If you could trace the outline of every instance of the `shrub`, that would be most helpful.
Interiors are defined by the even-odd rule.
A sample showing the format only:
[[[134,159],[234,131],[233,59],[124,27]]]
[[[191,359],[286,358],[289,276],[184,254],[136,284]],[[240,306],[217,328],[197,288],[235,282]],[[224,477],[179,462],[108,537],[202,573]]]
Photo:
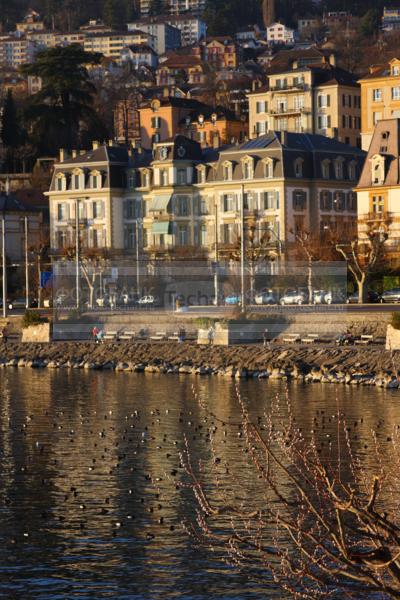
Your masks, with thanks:
[[[198,329],[208,329],[212,326],[215,326],[216,321],[217,320],[212,318],[206,317],[200,317],[196,319],[195,318],[194,322]]]
[[[26,328],[40,324],[49,322],[46,318],[42,318],[38,312],[34,311],[27,310],[24,315],[22,322],[22,328]]]
[[[391,316],[391,320],[390,323],[394,329],[399,330],[400,330],[400,312],[393,312]]]

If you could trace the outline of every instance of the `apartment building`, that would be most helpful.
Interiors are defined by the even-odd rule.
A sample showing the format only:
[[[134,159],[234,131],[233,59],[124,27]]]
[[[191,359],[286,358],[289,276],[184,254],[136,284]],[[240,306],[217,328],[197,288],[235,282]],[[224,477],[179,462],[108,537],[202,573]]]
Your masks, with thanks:
[[[207,29],[206,23],[190,12],[182,14],[180,13],[172,14],[168,17],[164,17],[168,24],[180,30],[181,34],[181,46],[191,46],[197,44],[201,39],[206,37]]]
[[[400,59],[394,57],[389,63],[381,65],[377,65],[370,68],[370,72],[359,81],[361,88],[361,104],[362,108],[361,117],[361,140],[363,149],[368,151],[374,132],[376,124],[381,120],[396,118],[400,117]]]
[[[38,31],[46,29],[44,23],[41,19],[39,14],[31,9],[25,16],[21,22],[16,23],[16,31],[25,34],[31,31]]]
[[[371,232],[380,235],[384,234],[388,236],[385,246],[386,261],[398,263],[399,256],[400,232],[400,168],[399,164],[400,146],[400,118],[379,120],[375,127],[362,173],[356,189],[358,209],[358,232],[360,241],[368,243]]]
[[[50,244],[52,249],[59,250],[75,245],[76,240],[76,227],[78,223],[80,241],[82,248],[102,249],[107,248],[122,252],[134,249],[135,219],[141,212],[141,195],[137,192],[134,165],[140,166],[140,157],[133,158],[124,147],[105,146],[94,143],[92,151],[79,153],[75,151],[68,157],[64,151],[60,151],[60,161],[55,166],[50,189],[46,194],[49,200],[50,214]]]
[[[199,57],[188,54],[179,54],[171,53],[159,66],[156,72],[156,80],[158,86],[165,86],[178,85],[184,82],[192,85],[197,84],[204,84],[206,79],[206,65]]]
[[[33,61],[35,53],[38,49],[35,43],[25,37],[0,36],[0,63],[1,65],[10,67],[14,69],[18,69],[22,65]]]
[[[384,7],[383,12],[382,19],[382,23],[381,27],[384,32],[389,32],[400,29],[400,7]]]
[[[216,37],[209,37],[202,41],[192,49],[192,53],[208,63],[211,68],[216,71],[219,71],[227,69],[236,69],[241,61],[242,55],[242,48],[229,36],[218,36]]]
[[[149,45],[145,44],[138,44],[136,45],[131,45],[122,49],[120,55],[122,63],[130,63],[134,69],[139,69],[139,67],[144,66],[154,69],[158,66],[158,56],[154,50]]]
[[[125,47],[133,45],[145,45],[150,46],[154,51],[157,42],[149,33],[139,30],[133,30],[128,32],[96,33],[86,35],[84,41],[84,50],[88,52],[98,52],[107,57],[113,58],[117,60],[121,60],[121,52]]]
[[[181,46],[181,31],[163,20],[153,19],[144,19],[127,24],[128,30],[129,31],[139,30],[148,34],[154,40],[154,44],[150,44],[159,56],[169,50],[173,50]]]
[[[365,152],[322,136],[281,132],[267,135],[239,145],[202,149],[198,142],[180,134],[154,145],[153,152],[129,153],[123,147],[95,146],[92,151],[65,157],[56,165],[48,197],[50,204],[51,246],[55,250],[75,244],[78,225],[82,247],[109,249],[122,254],[133,250],[136,242],[135,233],[139,218],[142,231],[141,242],[145,251],[159,257],[179,247],[199,248],[213,259],[216,240],[222,253],[238,241],[242,216],[256,224],[257,236],[268,230],[271,236],[271,252],[289,256],[296,232],[309,231],[325,233],[327,229],[340,233],[342,240],[355,234],[357,213],[356,196],[352,191],[364,163]]]
[[[360,146],[361,110],[360,88],[353,76],[349,73],[330,64],[299,66],[295,60],[290,70],[269,75],[267,86],[256,90],[249,95],[249,121],[251,138],[264,135],[269,131],[287,131],[301,133],[312,133],[334,138],[341,142],[355,146]]]
[[[171,14],[176,14],[189,13],[194,16],[201,16],[205,9],[206,5],[206,0],[164,0],[165,7],[167,12]],[[140,0],[140,12],[142,16],[148,16],[151,3],[151,0]]]

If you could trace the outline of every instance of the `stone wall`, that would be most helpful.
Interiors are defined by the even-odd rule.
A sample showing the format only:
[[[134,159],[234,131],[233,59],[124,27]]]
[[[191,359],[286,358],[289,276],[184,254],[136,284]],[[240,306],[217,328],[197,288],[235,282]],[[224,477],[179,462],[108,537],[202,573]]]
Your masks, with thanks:
[[[44,323],[35,325],[22,329],[22,343],[49,343],[51,340],[51,328],[50,323]]]

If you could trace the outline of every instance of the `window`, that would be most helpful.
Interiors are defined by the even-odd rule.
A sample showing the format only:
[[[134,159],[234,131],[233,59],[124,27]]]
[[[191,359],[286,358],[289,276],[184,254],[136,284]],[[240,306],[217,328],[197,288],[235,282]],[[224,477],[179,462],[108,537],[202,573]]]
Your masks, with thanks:
[[[188,216],[189,214],[189,201],[187,197],[185,196],[180,196],[176,198],[176,211],[177,215],[182,216]]]
[[[400,73],[399,67],[400,66],[396,65],[392,67],[392,75],[394,76],[398,76]]]
[[[328,94],[322,94],[318,95],[318,107],[321,108],[329,107],[330,105],[330,95]]]
[[[342,179],[343,179],[343,159],[339,158],[335,161],[335,178],[339,180]]]
[[[80,187],[80,175],[76,174],[74,176],[74,189],[79,189]]]
[[[161,138],[160,134],[158,133],[152,135],[152,144],[155,144],[160,142]],[[160,237],[161,239],[161,236]]]
[[[269,179],[274,177],[274,165],[272,159],[271,161],[267,161],[265,164],[265,176],[268,180]]]
[[[400,87],[398,86],[392,88],[392,100],[396,100],[396,101],[400,100]]]
[[[136,180],[135,173],[130,173],[129,172],[127,182],[129,190],[130,189],[134,189],[136,184]]]
[[[224,194],[222,197],[222,208],[223,212],[229,212],[234,211],[236,210],[236,206],[235,199],[233,194]]]
[[[97,229],[93,229],[91,230],[92,238],[92,246],[93,248],[97,248],[99,246],[98,231]]]
[[[151,127],[154,129],[159,129],[161,125],[161,118],[159,117],[152,117],[151,120]]]
[[[375,214],[380,214],[384,213],[384,212],[385,205],[384,196],[380,195],[374,195],[372,198],[372,212]]]
[[[329,115],[321,115],[319,116],[318,117],[318,127],[319,129],[323,129],[330,128],[331,126],[331,116]]]
[[[56,190],[59,191],[63,191],[64,187],[64,181],[65,181],[64,177],[58,177],[56,181]]]
[[[382,101],[382,90],[380,89],[374,89],[373,92],[373,100],[374,102],[378,102]]]
[[[258,121],[256,124],[256,134],[259,135],[264,135],[266,132],[268,128],[268,122],[266,121]]]
[[[187,176],[186,169],[178,169],[177,172],[177,184],[180,185],[185,185],[187,182]]]
[[[329,179],[330,177],[330,161],[326,159],[327,160],[322,161],[322,175],[323,179]]]
[[[200,245],[202,246],[206,246],[207,244],[207,228],[206,224],[202,224],[201,226],[200,233]]]
[[[179,226],[178,231],[178,245],[183,246],[188,245],[189,238],[187,226]]]
[[[148,172],[144,172],[146,173],[143,173],[142,178],[143,184],[142,182],[143,187],[148,188],[150,185],[150,176]]]
[[[94,189],[96,189],[99,187],[98,182],[99,184],[99,179],[97,174],[92,174],[90,177],[90,187]]]
[[[295,176],[299,178],[303,176],[303,159],[299,158],[294,161]]]
[[[264,101],[257,101],[256,106],[256,114],[265,113],[267,108],[267,103]]]
[[[295,96],[294,99],[294,109],[297,110],[302,110],[300,109],[304,108],[304,96],[302,95],[300,96]]]
[[[357,210],[357,197],[356,193],[352,191],[347,194],[347,211],[352,212],[356,212]]]
[[[345,210],[345,196],[344,192],[343,192],[338,191],[334,193],[333,204],[333,206],[335,211],[341,211]]]
[[[247,180],[247,179],[251,179],[253,175],[253,172],[252,163],[248,160],[244,161],[243,162],[243,178]]]
[[[332,196],[331,192],[327,190],[324,190],[320,192],[320,210],[325,211],[331,211],[332,209]]]
[[[61,203],[57,205],[57,219],[58,221],[62,221],[66,219],[67,207],[67,205],[65,204],[61,204]]]
[[[225,163],[223,166],[223,179],[226,181],[230,181],[232,178],[232,167],[231,163]]]
[[[302,211],[305,210],[306,206],[306,193],[303,191],[294,191],[293,194],[293,209]]]
[[[200,213],[201,215],[205,215],[208,214],[207,202],[205,199],[201,198],[200,203]]]
[[[351,181],[355,181],[357,178],[357,164],[353,161],[351,161],[348,166],[348,176]]]
[[[160,172],[160,186],[167,186],[168,184],[168,171],[165,169],[161,169]]]
[[[197,172],[198,183],[205,183],[206,181],[206,172],[205,168],[199,168],[198,167]]]
[[[271,210],[275,209],[275,192],[273,191],[267,191],[263,193],[263,209],[266,210]]]
[[[100,218],[103,216],[102,211],[103,206],[102,202],[98,201],[96,201],[92,203],[92,209],[93,219]]]
[[[124,244],[126,249],[134,249],[136,246],[136,228],[135,224],[130,224],[126,226],[124,233],[125,241],[124,239]]]

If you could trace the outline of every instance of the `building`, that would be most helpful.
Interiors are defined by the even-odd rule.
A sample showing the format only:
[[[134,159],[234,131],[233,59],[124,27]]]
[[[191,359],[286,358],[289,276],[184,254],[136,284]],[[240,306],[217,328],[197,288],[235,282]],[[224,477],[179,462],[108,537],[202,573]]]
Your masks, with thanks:
[[[150,46],[154,51],[157,44],[155,39],[147,32],[139,30],[132,30],[128,32],[94,33],[86,35],[84,41],[84,50],[88,52],[98,52],[107,57],[113,58],[117,60],[121,59],[121,53],[124,48],[131,45],[145,45]]]
[[[382,27],[381,25],[382,30],[386,32],[390,32],[396,30],[400,28],[400,7],[384,7],[383,11],[382,20]]]
[[[386,252],[386,259],[391,262],[398,261],[400,254],[399,250],[400,236],[400,167],[399,163],[400,147],[400,118],[381,120],[377,122],[373,133],[364,167],[356,189],[358,210],[358,231],[360,241],[368,243],[368,238],[372,231],[389,236],[385,244]]]
[[[151,19],[142,19],[128,24],[128,31],[140,30],[148,34],[155,41],[151,45],[158,55],[162,55],[169,50],[173,50],[181,46],[181,34],[180,30],[167,23],[165,20]]]
[[[242,205],[246,219],[252,219],[256,224],[259,236],[266,230],[271,231],[271,240],[275,245],[277,253],[288,253],[295,240],[295,234],[305,230],[324,235],[325,230],[337,231],[345,238],[355,234],[356,226],[356,199],[352,189],[357,180],[364,161],[364,152],[323,136],[280,132],[269,134],[257,139],[220,151],[216,162],[204,162],[198,165],[197,185],[204,218],[207,222],[205,241],[210,249],[215,242],[215,206],[217,214],[219,244],[229,246],[240,238],[240,228]]]
[[[55,251],[75,244],[77,220],[82,248],[106,248],[120,254],[132,251],[136,243],[135,233],[138,220],[142,220],[141,244],[150,255],[161,257],[178,248],[197,248],[213,259],[216,242],[222,252],[236,242],[240,234],[241,216],[256,223],[257,236],[269,230],[276,254],[289,255],[297,233],[308,230],[324,235],[327,230],[340,233],[342,240],[354,235],[357,214],[356,197],[352,190],[364,163],[365,152],[322,136],[281,132],[269,134],[241,145],[231,145],[219,148],[202,148],[198,142],[179,134],[155,144],[152,153],[134,151],[131,155],[123,147],[95,146],[92,151],[62,158],[55,168],[48,197],[50,206],[51,245]]]
[[[249,94],[249,115],[250,137],[264,136],[267,131],[286,131],[321,134],[354,146],[360,146],[361,108],[360,87],[352,75],[348,72],[329,64],[299,67],[295,61],[291,70],[268,75],[268,85]]]
[[[126,99],[118,101],[115,106],[114,113],[114,137],[119,143],[128,145],[132,143],[136,143],[140,144],[140,126],[139,101],[137,93],[133,92]]]
[[[156,68],[158,64],[158,56],[155,51],[151,47],[146,44],[139,44],[135,45],[131,45],[122,49],[120,55],[122,63],[130,63],[134,69],[138,69],[143,65],[152,69]]]
[[[361,104],[362,108],[361,117],[361,134],[362,148],[367,151],[369,147],[377,122],[383,119],[400,118],[400,59],[394,57],[389,63],[381,65],[372,66],[369,73],[358,81],[361,87]]]
[[[141,213],[141,195],[137,192],[134,165],[140,165],[140,159],[131,158],[126,148],[94,144],[92,151],[79,153],[75,152],[68,158],[62,150],[60,154],[60,162],[55,165],[50,190],[46,194],[49,200],[50,214],[50,245],[53,250],[60,250],[74,245],[76,241],[76,224],[78,220],[80,231],[80,241],[82,248],[100,249],[107,248],[119,251],[128,251],[134,249],[134,218]]]
[[[184,83],[192,85],[197,85],[205,83],[206,75],[206,65],[199,57],[188,54],[179,54],[171,53],[159,66],[156,72],[157,86],[165,86],[178,85]]]
[[[298,21],[298,29],[299,33],[302,33],[307,30],[310,30],[318,28],[321,24],[320,20],[318,18],[312,17],[308,17],[306,18],[300,18]]]
[[[229,110],[219,107],[211,107],[196,100],[171,97],[164,97],[159,99],[153,99],[150,103],[143,106],[139,109],[140,119],[140,138],[143,147],[149,149],[155,144],[169,140],[180,134],[198,142],[204,147],[218,147],[222,145],[244,141],[248,130],[247,122],[239,118]]]
[[[47,226],[45,222],[44,211],[28,202],[25,204],[18,196],[17,192],[6,193],[0,192],[0,213],[5,216],[5,232],[6,254],[8,259],[12,261],[20,261],[24,260],[25,252],[25,218],[27,218],[28,230],[28,242],[30,247],[37,248],[43,243],[46,232]]]
[[[205,9],[206,5],[206,0],[164,0],[164,3],[166,11],[171,14],[180,14],[187,13],[192,15],[198,17],[202,15]],[[142,16],[148,16],[151,3],[151,0],[140,0],[140,12]]]
[[[241,61],[242,55],[242,50],[230,36],[219,36],[217,37],[211,37],[204,40],[197,46],[192,49],[192,53],[200,58],[207,63],[213,70],[218,71],[226,69],[236,69]]]
[[[293,45],[296,40],[296,34],[295,30],[287,27],[281,23],[276,22],[268,26],[266,30],[266,38],[268,42],[273,45],[279,45],[277,44],[288,45]]]
[[[18,22],[16,25],[16,31],[25,34],[28,32],[44,30],[45,28],[44,23],[41,19],[39,14],[31,9],[25,16],[22,22]]]
[[[181,46],[191,46],[197,44],[202,39],[206,37],[207,29],[206,23],[188,11],[187,13],[175,13],[165,18],[166,22],[170,25],[180,30],[181,34]]]
[[[30,40],[23,36],[19,37],[5,36],[0,36],[0,65],[10,67],[17,70],[22,65],[32,62],[35,54],[37,50],[37,46]]]

